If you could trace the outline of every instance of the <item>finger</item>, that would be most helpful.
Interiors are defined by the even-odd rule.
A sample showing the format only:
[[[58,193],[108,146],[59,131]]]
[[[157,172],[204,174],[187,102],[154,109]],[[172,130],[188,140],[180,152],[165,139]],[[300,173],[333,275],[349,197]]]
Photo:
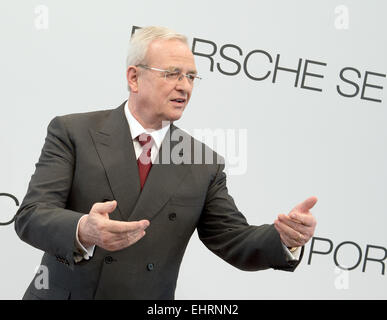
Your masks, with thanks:
[[[279,234],[280,236],[280,238],[283,244],[288,247],[293,247],[298,246],[291,238],[287,236],[279,226],[279,222],[277,219],[274,224],[274,226]]]
[[[143,236],[145,233],[144,229],[138,229],[138,230],[126,232],[116,233],[111,233],[108,235],[111,243],[122,241],[127,241],[130,245],[130,243],[134,243],[137,240],[139,236]]]
[[[135,243],[139,240],[144,236],[145,236],[146,232],[143,230],[141,230],[137,232],[129,232],[127,233],[127,237],[128,245],[131,245]]]
[[[112,232],[113,233],[119,233],[136,232],[141,230],[145,230],[150,224],[149,220],[133,221],[130,222],[122,221],[109,220],[106,227],[108,231]]]
[[[309,223],[309,225],[302,224],[291,219],[286,215],[278,215],[278,220],[294,230],[300,233],[305,241],[306,243],[313,236],[315,227],[315,223]],[[315,218],[311,215],[307,215],[304,214],[308,220],[313,219]]]
[[[105,229],[99,236],[96,243],[99,246],[106,249],[110,249],[115,248],[115,247],[117,243],[122,243],[120,244],[126,243],[126,247],[127,246],[134,242],[134,240],[143,235],[145,231],[142,229],[134,231],[128,232],[114,233]]]
[[[278,229],[277,230],[283,238],[289,239],[289,244],[291,244],[287,246],[301,246],[305,244],[305,239],[303,235],[299,232],[291,228],[278,220],[276,220],[275,225],[276,225]]]
[[[286,225],[299,232],[303,233],[305,230],[305,226],[299,221],[295,219],[293,219],[286,215],[282,214],[281,214],[279,215],[278,216],[278,220]]]
[[[282,235],[295,241],[299,241],[302,237],[301,233],[296,230],[293,229],[287,225],[283,223],[277,219],[275,222],[275,224],[279,230],[281,234]]]
[[[310,197],[304,201],[298,204],[292,211],[298,211],[304,213],[308,213],[311,208],[315,205],[318,200],[317,197],[313,196],[311,197]]]
[[[109,251],[116,251],[121,250],[130,246],[134,244],[146,235],[145,231],[143,230],[135,233],[126,234],[126,236],[118,240],[112,242],[103,249],[105,249]]]
[[[114,201],[110,201],[101,203],[94,203],[90,211],[90,213],[95,213],[103,215],[105,215],[114,211],[117,205],[117,201],[113,200]]]
[[[295,222],[303,225],[309,227],[314,226],[316,223],[316,221],[313,215],[309,213],[308,214],[295,211],[294,211],[290,213],[288,218],[290,218]]]

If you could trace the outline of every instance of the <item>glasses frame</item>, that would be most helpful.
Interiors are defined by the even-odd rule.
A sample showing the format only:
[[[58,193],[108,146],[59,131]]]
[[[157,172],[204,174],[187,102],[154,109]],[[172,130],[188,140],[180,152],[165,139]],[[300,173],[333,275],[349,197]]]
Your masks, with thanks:
[[[167,75],[173,73],[177,73],[179,74],[176,80],[180,81],[184,78],[181,77],[186,77],[189,83],[193,85],[196,79],[197,80],[202,80],[202,78],[194,74],[187,74],[183,73],[180,71],[174,71],[156,68],[154,67],[150,67],[146,65],[142,64],[139,64],[135,66],[138,67],[140,67],[145,69],[152,70],[165,73],[164,74],[164,78],[167,82]],[[189,78],[191,77],[192,79]]]

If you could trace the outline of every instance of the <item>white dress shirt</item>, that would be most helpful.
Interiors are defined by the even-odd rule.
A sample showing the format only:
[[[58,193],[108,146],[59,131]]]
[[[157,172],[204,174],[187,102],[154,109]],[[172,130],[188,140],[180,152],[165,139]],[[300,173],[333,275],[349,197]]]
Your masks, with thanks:
[[[124,110],[125,110],[125,115],[127,119],[129,126],[136,155],[136,159],[138,159],[142,152],[142,148],[143,148],[139,142],[136,138],[142,133],[146,133],[152,136],[154,142],[151,148],[151,162],[153,163],[157,156],[163,140],[170,127],[170,124],[166,125],[160,129],[156,130],[149,129],[145,129],[134,117],[130,111],[128,106],[128,102],[126,102]]]

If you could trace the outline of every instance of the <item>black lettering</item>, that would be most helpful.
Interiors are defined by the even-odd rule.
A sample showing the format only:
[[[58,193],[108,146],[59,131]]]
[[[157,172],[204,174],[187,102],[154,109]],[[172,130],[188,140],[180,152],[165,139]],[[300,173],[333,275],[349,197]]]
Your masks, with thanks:
[[[17,207],[18,205],[19,207],[19,202],[17,198],[13,195],[8,193],[0,193],[0,196],[8,197],[14,200],[14,201]],[[15,214],[11,220],[7,222],[1,223],[3,222],[0,222],[0,226],[3,226],[11,224],[15,219],[17,214]]]
[[[264,54],[269,60],[271,64],[273,62],[272,58],[270,54],[262,50],[254,50],[250,52],[249,52],[244,61],[244,71],[247,76],[248,77],[253,80],[260,81],[265,79],[269,76],[271,72],[269,71],[262,77],[255,77],[250,74],[247,69],[247,64],[250,57],[252,55],[256,53]]]
[[[325,63],[309,60],[305,60],[305,64],[303,73],[302,77],[301,88],[322,92],[322,89],[308,86],[305,86],[305,82],[306,76],[311,76],[320,78],[324,78],[324,76],[319,74],[311,73],[307,72],[308,64],[311,63],[320,65],[325,66],[327,66],[327,64]]]
[[[343,242],[337,246],[334,252],[334,261],[336,266],[344,270],[352,270],[354,269],[360,264],[362,256],[362,252],[360,246],[353,242],[349,241],[344,241],[346,242]],[[340,247],[347,244],[350,244],[355,246],[358,249],[359,253],[359,257],[357,262],[354,266],[350,267],[340,265],[337,260],[337,253]]]
[[[311,246],[309,254],[308,264],[311,264],[312,254],[314,253],[321,254],[325,255],[328,254],[332,251],[333,247],[333,243],[330,239],[315,237],[313,237],[311,242]],[[325,251],[315,251],[313,250],[315,242],[316,240],[320,241],[324,241],[329,243],[330,245],[329,250],[324,252]]]
[[[378,246],[368,245],[367,244],[365,255],[362,271],[363,272],[365,272],[367,261],[367,260],[370,261],[380,262],[382,266],[382,275],[386,274],[385,273],[385,265],[384,260],[385,260],[387,256],[387,252],[386,248]],[[380,249],[384,251],[384,257],[380,259],[372,258],[368,258],[369,248]]]
[[[277,54],[276,61],[275,65],[273,78],[272,83],[276,83],[275,82],[277,75],[277,71],[280,70],[286,71],[289,72],[296,73],[296,77],[294,87],[297,87],[298,81],[300,74],[302,62],[302,60],[300,57],[297,69],[292,69],[281,67],[279,67],[280,54]]]
[[[217,51],[217,47],[215,43],[211,41],[197,38],[193,38],[192,49],[192,51],[193,55],[205,57],[209,59],[210,59],[211,63],[210,67],[210,71],[213,72],[214,62],[213,58],[212,57]],[[207,43],[208,44],[212,45],[213,49],[212,53],[203,53],[195,51],[197,42]]]
[[[143,27],[134,26],[133,24],[131,34],[131,38],[137,29],[141,29]]]
[[[337,90],[339,94],[345,97],[355,97],[359,92],[359,87],[356,83],[349,80],[344,77],[344,72],[347,71],[354,71],[357,75],[359,79],[361,78],[361,74],[360,73],[357,69],[349,67],[345,67],[347,68],[343,68],[340,72],[340,79],[345,82],[349,84],[352,84],[356,89],[355,93],[353,94],[346,94],[342,92],[339,85],[336,86]]]
[[[239,73],[241,69],[241,66],[239,62],[229,57],[224,54],[224,49],[227,48],[234,48],[238,50],[240,56],[242,56],[242,51],[238,46],[230,44],[225,44],[227,45],[222,46],[220,50],[220,56],[227,60],[234,63],[237,67],[236,71],[234,72],[228,72],[221,69],[219,63],[217,63],[217,67],[219,71],[220,72],[225,75],[229,75],[230,76],[235,75]]]
[[[372,75],[386,78],[386,74],[383,74],[366,71],[362,89],[361,98],[361,99],[366,100],[377,102],[381,103],[383,101],[379,99],[375,99],[368,97],[367,97],[364,95],[366,86],[367,87],[370,87],[378,89],[383,89],[383,87],[367,83],[368,77],[368,75]]]

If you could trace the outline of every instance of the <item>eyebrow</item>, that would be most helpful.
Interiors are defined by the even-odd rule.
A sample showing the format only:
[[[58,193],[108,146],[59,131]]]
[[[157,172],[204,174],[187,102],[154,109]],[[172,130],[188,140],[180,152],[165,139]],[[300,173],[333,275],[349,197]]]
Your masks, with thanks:
[[[171,71],[179,71],[180,73],[181,69],[181,68],[173,66],[171,66],[166,70]],[[197,72],[196,70],[190,70],[186,73],[189,74],[195,74],[196,76]]]

